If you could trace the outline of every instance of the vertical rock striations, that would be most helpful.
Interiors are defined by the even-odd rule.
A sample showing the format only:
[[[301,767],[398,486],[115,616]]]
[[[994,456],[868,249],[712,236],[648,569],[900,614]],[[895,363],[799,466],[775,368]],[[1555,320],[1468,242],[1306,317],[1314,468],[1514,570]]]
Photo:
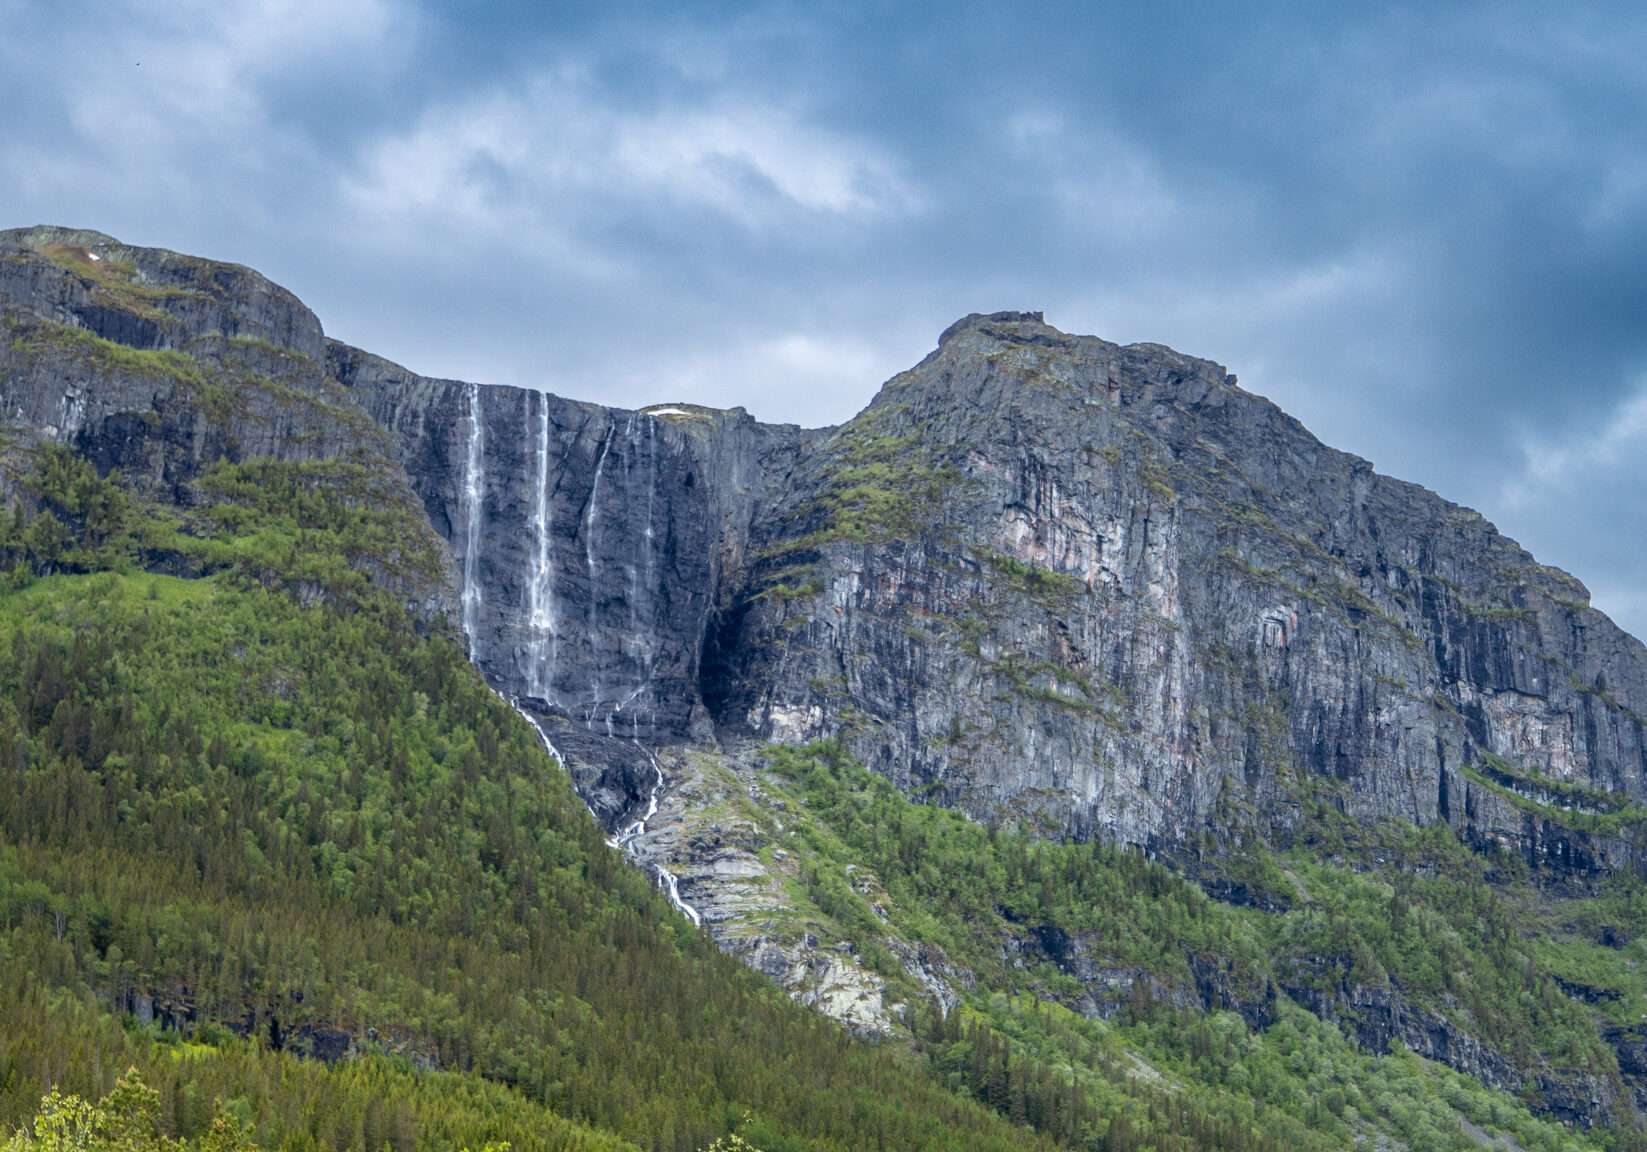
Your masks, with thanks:
[[[1501,847],[1566,877],[1605,873],[1632,856],[1612,820],[1644,793],[1647,652],[1593,609],[1577,580],[1540,564],[1476,515],[1321,444],[1271,403],[1242,391],[1220,366],[1149,345],[1123,347],[1059,332],[1029,313],[965,318],[920,366],[893,379],[858,418],[839,428],[805,431],[684,404],[628,413],[523,390],[428,380],[333,342],[327,367],[398,444],[399,459],[464,570],[464,620],[476,660],[497,685],[590,734],[650,742],[839,739],[898,785],[983,818],[1028,818],[1055,832],[1105,837],[1183,855],[1208,827],[1255,821],[1284,840],[1306,805],[1325,803],[1356,817],[1451,822],[1481,848]],[[1598,816],[1584,828],[1559,818],[1575,809]]]
[[[454,611],[491,682],[587,739],[658,743],[837,738],[899,786],[983,818],[1026,818],[1053,832],[1110,838],[1188,857],[1206,832],[1248,822],[1283,841],[1309,806],[1456,827],[1480,849],[1505,849],[1554,874],[1582,881],[1634,858],[1625,827],[1647,788],[1647,652],[1596,612],[1578,581],[1541,565],[1479,517],[1329,448],[1213,364],[1150,345],[1124,347],[1061,333],[1027,312],[966,317],[846,426],[808,431],[683,404],[630,413],[525,390],[426,379],[326,338],[300,301],[250,270],[121,244],[97,233],[41,228],[0,234],[0,292],[9,338],[1,352],[7,420],[27,437],[66,441],[152,497],[188,504],[199,471],[218,459],[393,458],[456,562],[424,607]],[[639,760],[608,781],[604,816],[629,819],[650,774]],[[630,762],[635,754],[596,743],[591,759]],[[223,380],[262,382],[228,402]]]
[[[705,690],[722,727],[785,742],[839,735],[884,776],[982,817],[1026,815],[1056,830],[1172,849],[1194,840],[1211,821],[1251,814],[1284,836],[1305,802],[1324,801],[1355,816],[1451,821],[1473,836],[1567,871],[1608,870],[1629,855],[1620,837],[1558,830],[1544,815],[1579,802],[1606,811],[1643,796],[1647,651],[1594,610],[1577,580],[1540,564],[1478,516],[1323,445],[1269,402],[1241,391],[1220,366],[1152,346],[1123,347],[1058,332],[1028,313],[963,319],[920,366],[891,380],[866,411],[799,458],[784,496],[756,515],[743,584],[716,620]]]
[[[395,434],[400,457],[436,527],[452,546],[464,573],[463,620],[474,658],[496,686],[597,735],[662,743],[684,739],[691,726],[702,637],[709,611],[716,534],[710,517],[709,488],[688,438],[670,423],[647,414],[578,403],[536,391],[428,380],[335,342],[329,349],[328,365],[370,415]]]

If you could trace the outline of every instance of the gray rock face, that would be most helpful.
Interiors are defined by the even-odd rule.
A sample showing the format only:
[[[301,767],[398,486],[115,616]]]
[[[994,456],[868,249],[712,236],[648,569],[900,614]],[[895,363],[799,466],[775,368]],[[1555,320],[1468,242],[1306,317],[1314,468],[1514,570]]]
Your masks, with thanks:
[[[463,576],[462,617],[474,660],[500,689],[562,714],[595,733],[654,742],[683,738],[690,727],[716,540],[703,470],[687,438],[668,422],[643,413],[612,410],[526,390],[427,380],[345,346],[332,344],[328,365],[370,415],[395,434],[400,457],[437,531],[451,543]]]
[[[0,234],[0,293],[11,338],[0,352],[0,400],[13,427],[67,442],[154,492],[180,498],[203,460],[257,456],[299,459],[360,451],[363,441],[393,455],[454,559],[452,597],[478,663],[497,686],[592,734],[650,742],[839,739],[889,780],[981,817],[1029,818],[1057,831],[1169,849],[1239,809],[1284,838],[1304,802],[1327,802],[1354,816],[1450,822],[1481,848],[1505,848],[1554,873],[1581,878],[1629,863],[1631,842],[1603,819],[1580,831],[1561,812],[1608,813],[1647,792],[1647,650],[1590,608],[1580,583],[1535,561],[1478,516],[1330,448],[1208,361],[1063,334],[1025,312],[967,317],[847,426],[808,431],[682,404],[629,413],[524,390],[429,380],[332,341],[297,299],[249,270],[121,244],[97,233],[40,228]],[[189,364],[280,382],[208,417],[213,397]],[[61,337],[83,331],[141,353],[123,359]]]
[[[292,294],[251,269],[162,250],[127,246],[98,232],[45,226],[0,232],[0,292],[9,306],[138,350],[193,350],[194,342],[205,336],[254,341],[289,350],[317,365],[322,360],[324,339],[319,319]]]
[[[1301,784],[1355,816],[1449,821],[1544,866],[1608,870],[1629,857],[1624,841],[1554,831],[1473,773],[1490,753],[1525,776],[1636,798],[1643,792],[1647,651],[1589,606],[1579,582],[1536,561],[1476,515],[1321,444],[1267,401],[1241,391],[1220,366],[1149,345],[1126,348],[1057,332],[1029,314],[964,319],[919,367],[890,381],[865,413],[797,457],[783,498],[757,511],[743,586],[724,592],[703,687],[722,731],[785,741],[838,735],[884,776],[982,816],[1029,812],[1055,829],[1156,847],[1182,842],[1235,797],[1283,833],[1295,816]]]
[[[1592,609],[1578,581],[1535,560],[1478,516],[1321,444],[1271,403],[1242,391],[1220,366],[1149,345],[1123,347],[1057,332],[1033,314],[1005,313],[959,321],[921,365],[891,380],[863,414],[841,428],[805,431],[682,404],[626,413],[525,391],[429,380],[335,343],[327,366],[396,441],[399,458],[465,575],[464,618],[477,661],[501,690],[536,700],[591,732],[661,742],[700,738],[794,742],[836,736],[892,781],[983,818],[1031,818],[1051,830],[1173,851],[1233,809],[1251,814],[1284,840],[1305,801],[1326,802],[1353,816],[1451,822],[1482,849],[1503,848],[1556,875],[1583,880],[1631,860],[1627,837],[1582,831],[1544,815],[1580,807],[1604,814],[1647,791],[1647,650]]]
[[[130,487],[160,502],[187,508],[198,498],[191,484],[214,462],[262,459],[289,462],[340,459],[366,467],[380,496],[415,513],[418,504],[405,475],[393,464],[391,438],[326,371],[324,338],[318,319],[291,294],[251,270],[159,250],[127,247],[100,233],[42,227],[0,233],[0,316],[7,337],[0,345],[0,414],[20,447],[42,440],[71,444],[104,474],[118,467]],[[432,616],[457,607],[457,569],[449,567],[432,581],[416,579],[402,587],[409,604]],[[10,475],[0,475],[0,496],[11,497]],[[382,583],[400,585],[404,578],[379,575]]]

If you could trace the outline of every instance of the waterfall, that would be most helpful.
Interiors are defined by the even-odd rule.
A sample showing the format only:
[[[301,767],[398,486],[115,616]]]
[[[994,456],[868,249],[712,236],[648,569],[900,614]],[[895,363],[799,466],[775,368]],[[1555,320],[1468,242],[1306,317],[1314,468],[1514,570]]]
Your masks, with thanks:
[[[644,470],[645,482],[644,519],[637,537],[627,540],[627,561],[624,566],[627,577],[627,636],[624,646],[626,661],[624,673],[631,690],[612,710],[608,718],[608,734],[613,734],[613,722],[625,714],[629,720],[629,739],[639,740],[643,710],[650,727],[656,724],[656,699],[649,696],[643,709],[630,707],[650,691],[656,651],[654,594],[656,577],[655,548],[656,532],[654,528],[657,480],[656,420],[645,413],[631,413],[626,422],[624,436],[624,474],[633,475]],[[636,524],[631,517],[627,525],[632,535]]]
[[[478,579],[480,548],[479,544],[484,496],[483,451],[483,437],[478,384],[468,385],[468,431],[463,490],[466,524],[461,595],[462,627],[470,642],[471,660],[479,663],[478,612],[481,601],[481,591]]]
[[[585,548],[590,594],[588,613],[588,637],[591,648],[591,699],[585,713],[585,726],[591,726],[601,702],[602,687],[601,683],[597,613],[599,597],[598,575],[594,541],[601,474],[616,431],[615,425],[607,431],[595,466],[585,525]],[[612,735],[612,715],[610,710],[605,718],[608,735]]]
[[[632,843],[646,832],[646,823],[657,813],[659,803],[658,798],[665,784],[665,778],[658,760],[651,750],[636,742],[648,756],[655,773],[655,780],[649,795],[647,813],[617,837],[607,839],[606,843],[609,847],[623,850],[628,857],[633,858]],[[652,867],[671,904],[696,926],[701,927],[701,914],[679,896],[679,878],[661,865],[653,863]],[[546,751],[563,770],[568,771],[564,759],[537,720],[521,706],[518,699],[497,694],[533,728]],[[593,809],[585,802],[586,809],[595,817]]]
[[[518,698],[504,695],[495,688],[492,688],[493,693],[507,702],[514,711],[531,726],[546,751],[566,775],[571,779],[571,773],[563,757],[536,718],[520,705]],[[574,783],[573,792],[585,806],[587,812],[599,823],[599,816],[578,791]],[[605,842],[611,848],[621,848],[620,842],[615,838],[607,838]]]
[[[548,394],[539,392],[535,493],[532,521],[533,546],[527,587],[528,607],[527,679],[529,696],[551,702],[554,696],[554,676],[558,643],[554,604],[554,577],[552,539],[552,495],[549,482],[550,427]]]
[[[650,599],[657,586],[656,579],[654,514],[657,485],[657,418],[647,415],[648,448],[647,517],[644,535],[645,545],[645,585],[648,597],[646,624],[647,628],[647,641],[643,674],[646,683],[650,684],[656,652],[654,630],[656,623],[656,611]],[[656,700],[653,696],[648,718],[655,728],[656,722]]]
[[[608,736],[618,736],[618,723],[628,718],[631,742],[650,760],[654,778],[648,791],[644,813],[606,841],[653,874],[674,908],[697,926],[703,925],[701,913],[681,898],[679,878],[660,863],[644,858],[639,845],[658,810],[666,779],[657,755],[640,741],[640,710],[628,711],[649,689],[655,658],[654,611],[657,463],[656,421],[632,412],[621,434],[619,454],[624,480],[639,473],[644,459],[646,499],[627,504],[621,528],[628,621],[601,620],[601,563],[598,553],[602,482],[619,430],[615,422],[608,428],[596,456],[583,529],[589,596],[586,624],[591,683],[581,722],[589,730],[602,719]],[[539,707],[555,705],[561,622],[555,605],[554,494],[549,394],[539,392],[535,414],[528,400],[526,429],[527,483],[531,490],[524,596],[524,694]],[[469,386],[469,444],[463,488],[467,526],[463,597],[465,631],[474,637],[481,598],[478,563],[484,492],[482,427],[478,386]],[[609,685],[602,666],[603,622],[609,641],[626,632],[618,681]],[[537,718],[514,696],[502,697],[533,727],[546,751],[565,769],[567,765]],[[620,483],[620,500],[629,497],[629,485]],[[657,722],[654,704],[647,709],[650,723]]]
[[[650,748],[635,741],[635,745],[645,752],[654,770],[655,780],[649,795],[647,812],[617,837],[617,844],[631,855],[631,847],[646,831],[646,825],[656,813],[659,805],[658,798],[665,784],[665,778],[657,758]],[[695,908],[683,901],[679,894],[678,878],[659,863],[652,866],[665,890],[672,905],[690,919],[694,926],[701,926],[701,915]]]
[[[644,665],[644,642],[639,626],[640,574],[639,567],[631,550],[626,566],[627,584],[628,635],[626,645],[631,667]],[[625,447],[628,464],[625,472],[633,474],[635,457],[638,453],[635,425],[636,414],[631,412],[626,422],[625,433]],[[630,704],[645,690],[647,679],[643,669],[640,676],[640,685],[632,691],[615,713]],[[631,715],[631,739],[639,739],[639,714]]]

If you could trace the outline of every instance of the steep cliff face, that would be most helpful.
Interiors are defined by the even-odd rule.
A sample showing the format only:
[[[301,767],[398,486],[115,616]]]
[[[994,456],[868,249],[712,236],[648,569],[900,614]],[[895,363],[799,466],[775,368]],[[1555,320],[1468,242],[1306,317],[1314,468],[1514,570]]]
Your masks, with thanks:
[[[1028,812],[1055,829],[1162,847],[1191,841],[1222,807],[1250,810],[1283,834],[1307,798],[1321,798],[1353,816],[1453,821],[1481,840],[1582,868],[1617,867],[1629,853],[1618,836],[1562,837],[1519,799],[1610,808],[1643,795],[1647,651],[1591,608],[1579,582],[1537,562],[1475,514],[1322,445],[1270,403],[1240,390],[1222,367],[1151,346],[1122,347],[1057,332],[1030,314],[1003,314],[960,321],[921,366],[890,381],[865,412],[799,460],[784,499],[756,516],[745,585],[729,597],[712,641],[705,689],[722,728],[787,742],[838,734],[889,779],[984,817]]]
[[[326,338],[302,303],[250,270],[121,244],[97,233],[39,228],[0,234],[0,291],[8,334],[0,364],[8,422],[23,435],[69,442],[146,493],[185,504],[199,470],[216,459],[393,459],[455,561],[433,602],[453,608],[493,683],[590,734],[650,742],[843,739],[871,766],[906,789],[986,818],[1018,813],[1057,830],[1170,848],[1238,809],[1284,837],[1305,804],[1324,802],[1352,815],[1450,822],[1474,839],[1576,872],[1612,870],[1631,857],[1620,809],[1647,794],[1647,651],[1591,608],[1578,581],[1537,563],[1478,516],[1329,448],[1215,365],[1162,349],[1064,335],[1029,313],[967,317],[849,424],[810,432],[683,404],[630,413],[523,390],[426,379]]]
[[[427,380],[337,343],[328,348],[329,371],[396,440],[398,456],[463,573],[463,619],[477,661],[498,686],[589,733],[651,742],[844,739],[864,761],[905,789],[986,819],[1029,818],[1047,829],[1186,853],[1209,826],[1256,821],[1283,842],[1307,805],[1324,803],[1352,816],[1450,822],[1484,849],[1498,846],[1569,877],[1611,871],[1632,858],[1619,816],[1644,792],[1647,651],[1594,610],[1577,580],[1540,564],[1478,516],[1325,446],[1218,366],[1153,346],[1123,347],[1058,332],[1030,313],[963,319],[920,366],[891,380],[865,412],[841,428],[805,431],[682,404],[626,413],[521,390]]]
[[[451,545],[461,573],[461,619],[474,659],[494,685],[549,726],[593,809],[615,830],[632,822],[648,803],[656,773],[631,743],[666,744],[715,738],[698,689],[704,641],[721,592],[743,578],[754,511],[779,491],[788,459],[817,436],[794,427],[761,425],[740,411],[722,412],[690,405],[663,405],[649,411],[614,410],[530,390],[427,379],[334,341],[328,345],[328,367],[361,407],[394,436],[399,457],[436,529]]]
[[[436,528],[452,545],[462,573],[461,616],[473,658],[501,689],[560,712],[592,732],[654,742],[682,739],[690,727],[709,589],[714,528],[700,466],[685,437],[670,424],[642,413],[616,411],[531,391],[424,380],[373,357],[333,343],[329,363],[366,411],[396,435],[401,458]]]

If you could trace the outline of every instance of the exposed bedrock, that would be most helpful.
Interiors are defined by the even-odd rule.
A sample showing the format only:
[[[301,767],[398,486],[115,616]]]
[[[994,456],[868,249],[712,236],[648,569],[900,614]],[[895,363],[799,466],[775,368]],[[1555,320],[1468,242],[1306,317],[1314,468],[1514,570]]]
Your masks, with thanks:
[[[1644,793],[1647,652],[1596,610],[1578,580],[1539,563],[1477,515],[1322,444],[1268,401],[1242,391],[1221,366],[1150,345],[1124,347],[1056,331],[1033,314],[1005,313],[959,321],[924,362],[890,381],[865,411],[843,427],[807,431],[683,404],[627,413],[524,390],[428,380],[339,344],[328,345],[328,368],[395,437],[402,463],[465,576],[465,620],[479,664],[503,691],[532,698],[592,733],[651,741],[840,738],[876,770],[907,790],[986,818],[1017,815],[1081,837],[1096,835],[1176,853],[1210,823],[1255,819],[1284,840],[1305,803],[1327,803],[1353,816],[1449,822],[1480,848],[1512,852],[1548,874],[1582,880],[1633,860],[1631,840],[1604,817]]]
[[[1064,831],[1170,848],[1223,811],[1248,812],[1285,834],[1306,791],[1356,816],[1451,821],[1480,843],[1497,843],[1541,867],[1609,869],[1630,858],[1623,837],[1559,832],[1535,814],[1643,794],[1644,649],[1594,609],[1577,580],[1539,563],[1477,515],[1322,445],[1271,403],[1242,391],[1220,366],[1152,346],[1123,347],[1057,332],[1032,315],[1006,314],[962,320],[920,366],[890,381],[865,412],[797,459],[784,498],[757,511],[744,584],[722,597],[703,683],[721,729],[786,741],[838,735],[892,781],[984,817],[1020,811]]]
[[[319,321],[295,296],[248,268],[126,245],[98,232],[45,227],[0,232],[0,407],[7,433],[0,447],[0,498],[17,497],[18,451],[46,441],[72,446],[103,474],[119,468],[127,487],[153,500],[185,509],[211,499],[197,488],[203,473],[223,463],[344,461],[359,466],[363,484],[380,500],[405,509],[409,531],[439,556],[438,572],[373,571],[374,580],[404,594],[408,605],[430,617],[457,609],[457,571],[424,526],[408,477],[395,464],[393,438],[365,413],[325,367],[325,340]]]
[[[1028,312],[965,317],[921,364],[889,381],[866,410],[844,426],[809,431],[682,403],[626,412],[521,389],[427,379],[331,340],[297,298],[250,270],[122,244],[98,233],[40,228],[0,234],[0,297],[10,338],[0,352],[7,422],[28,437],[66,441],[152,496],[187,504],[197,473],[214,459],[349,457],[399,463],[388,483],[418,500],[454,558],[441,587],[418,590],[421,604],[459,617],[475,659],[496,687],[594,736],[651,743],[839,738],[870,766],[911,793],[987,818],[1025,818],[1054,833],[1107,837],[1188,858],[1205,829],[1248,823],[1283,843],[1307,806],[1454,826],[1472,843],[1581,884],[1636,859],[1629,808],[1647,792],[1647,651],[1594,610],[1580,582],[1535,560],[1479,516],[1330,448],[1213,363],[1148,344],[1124,347],[1059,332]]]

